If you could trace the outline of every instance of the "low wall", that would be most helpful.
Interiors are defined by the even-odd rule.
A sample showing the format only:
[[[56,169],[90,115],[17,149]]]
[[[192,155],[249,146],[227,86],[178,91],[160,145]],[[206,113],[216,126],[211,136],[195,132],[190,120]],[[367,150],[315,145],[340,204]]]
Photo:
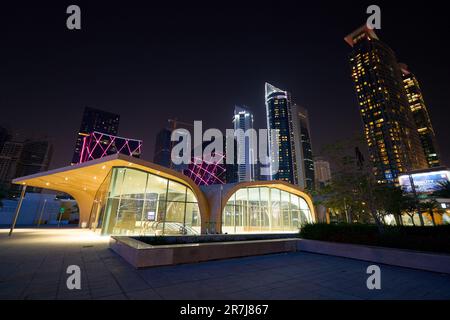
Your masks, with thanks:
[[[111,237],[110,244],[111,249],[124,258],[125,260],[136,268],[181,264],[241,257],[279,253],[286,252],[295,252],[297,249],[297,239],[280,239],[245,241],[222,242],[210,243],[188,244],[164,245],[152,246],[132,238],[122,237]]]
[[[276,234],[213,234],[191,235],[181,236],[183,235],[169,236],[142,236],[130,237],[130,238],[146,243],[150,244],[154,240],[159,240],[163,239],[165,244],[169,245],[176,244],[204,243],[220,242],[243,241],[269,240],[276,239],[297,238],[298,233],[280,233]]]
[[[299,239],[297,243],[297,250],[301,251],[342,257],[366,261],[383,264],[416,269],[450,274],[450,255],[415,251],[400,249],[376,247],[370,246],[338,243],[313,240]]]
[[[450,255],[413,251],[407,250],[338,243],[292,238],[245,241],[238,241],[207,243],[198,243],[163,245],[153,246],[129,237],[111,237],[110,244],[111,249],[121,256],[129,263],[137,268],[200,262],[205,261],[288,252],[301,251],[335,256],[360,260],[376,263],[409,268],[450,274]]]

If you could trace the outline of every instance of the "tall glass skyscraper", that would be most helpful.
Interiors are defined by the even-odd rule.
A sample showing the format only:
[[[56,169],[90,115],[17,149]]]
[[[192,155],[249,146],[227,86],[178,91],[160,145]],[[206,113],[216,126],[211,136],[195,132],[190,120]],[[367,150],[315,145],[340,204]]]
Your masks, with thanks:
[[[84,111],[81,124],[80,129],[78,133],[73,157],[72,164],[80,163],[81,158],[81,152],[83,148],[83,144],[84,138],[88,136],[95,131],[106,134],[116,136],[118,132],[120,116],[116,114],[100,110],[88,107],[85,107]]]
[[[277,141],[269,141],[269,150],[272,164],[276,155],[275,148],[278,148],[278,172],[273,175],[272,180],[283,180],[309,190],[313,189],[314,183],[314,166],[312,158],[312,152],[308,114],[305,108],[303,108],[293,103],[289,92],[279,89],[268,83],[265,84],[265,94],[267,121],[267,128],[278,131]]]
[[[253,115],[247,107],[235,106],[233,122],[235,132],[240,129],[245,134],[240,134],[236,136],[237,146],[243,148],[241,151],[235,150],[236,154],[238,151],[237,158],[238,163],[237,166],[237,182],[251,181],[255,181],[255,170],[256,166],[254,160],[252,160],[257,158],[255,147],[256,141],[251,141],[254,137],[251,135],[245,135],[246,132],[253,129]]]
[[[418,81],[414,74],[410,72],[405,64],[400,64],[402,72],[404,86],[406,91],[408,100],[413,116],[425,155],[429,168],[440,166],[440,159],[439,150],[432,124]]]
[[[315,185],[315,179],[313,155],[308,111],[303,107],[296,104],[292,104],[293,118],[294,138],[296,161],[297,165],[298,183],[300,187],[310,190],[313,190]]]
[[[279,180],[286,181],[293,184],[298,184],[298,179],[296,165],[296,158],[294,152],[293,125],[291,107],[291,98],[289,93],[274,86],[266,82],[265,87],[265,97],[267,121],[267,129],[278,130],[277,141],[269,141],[269,154],[271,158],[271,164],[273,165],[276,155],[275,149],[278,144],[278,171],[272,177],[273,180]]]
[[[367,143],[374,176],[379,183],[396,183],[399,174],[412,170],[426,168],[427,164],[403,84],[402,73],[393,50],[380,40],[373,30],[365,25],[344,38],[353,49],[350,55],[351,72],[358,101],[360,112],[364,126],[364,132]]]

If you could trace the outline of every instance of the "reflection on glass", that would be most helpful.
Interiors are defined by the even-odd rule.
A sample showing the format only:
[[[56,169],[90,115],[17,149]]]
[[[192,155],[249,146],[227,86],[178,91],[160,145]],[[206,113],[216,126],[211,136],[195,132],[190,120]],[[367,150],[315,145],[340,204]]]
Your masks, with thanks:
[[[105,186],[101,186],[96,197],[104,206],[94,206],[91,214],[91,221],[99,221],[103,234],[122,235],[177,235],[196,234],[200,233],[201,224],[197,201],[192,191],[183,184],[155,175],[135,169],[127,168],[113,168]],[[94,217],[103,217],[103,219],[93,218]]]
[[[222,214],[222,232],[235,234],[246,233],[289,233],[298,232],[301,225],[313,221],[309,207],[304,199],[294,194],[274,188],[264,187],[250,187],[241,189],[231,196],[226,205]]]

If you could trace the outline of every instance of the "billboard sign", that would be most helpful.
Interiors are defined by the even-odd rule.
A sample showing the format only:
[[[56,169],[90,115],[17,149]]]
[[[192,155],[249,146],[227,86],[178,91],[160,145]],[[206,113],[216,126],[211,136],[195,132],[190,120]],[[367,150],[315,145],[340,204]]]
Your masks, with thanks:
[[[412,193],[413,191],[410,180],[410,176],[412,178],[417,194],[425,194],[432,193],[440,189],[440,184],[445,182],[450,181],[450,170],[442,170],[440,171],[429,172],[423,173],[415,173],[408,175],[403,175],[399,176],[399,182],[401,186],[405,192]]]

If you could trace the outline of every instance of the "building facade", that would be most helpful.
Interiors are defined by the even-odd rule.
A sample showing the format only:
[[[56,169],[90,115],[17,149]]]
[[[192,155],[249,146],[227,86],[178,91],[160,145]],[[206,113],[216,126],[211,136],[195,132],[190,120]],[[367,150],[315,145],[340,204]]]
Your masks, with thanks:
[[[155,148],[153,162],[156,164],[163,166],[167,168],[174,168],[171,160],[171,154],[173,143],[172,145],[171,136],[172,132],[169,128],[164,128],[157,133],[155,143]]]
[[[10,134],[8,130],[6,128],[0,127],[0,153],[5,143],[10,140]]]
[[[14,183],[27,187],[41,187],[69,194],[75,199],[80,210],[79,215],[80,225],[98,230],[104,235],[182,235],[216,233],[298,233],[300,227],[305,223],[315,221],[315,213],[311,198],[298,187],[282,181],[248,182],[233,184],[205,186],[199,187],[190,179],[178,172],[138,159],[120,154],[111,156],[31,176],[15,179]]]
[[[402,173],[410,170],[426,168],[427,164],[404,87],[401,70],[394,53],[391,48],[381,41],[379,39],[373,30],[363,26],[347,36],[344,40],[353,48],[350,57],[351,73],[358,102],[360,113],[364,127],[364,132],[368,147],[373,173],[378,183],[397,183],[398,176]]]
[[[289,92],[279,89],[269,83],[265,83],[265,97],[267,121],[267,129],[278,130],[277,141],[269,141],[269,154],[271,158],[271,165],[276,160],[275,158],[277,154],[276,147],[278,150],[278,171],[272,176],[272,180],[279,180],[288,182],[294,184],[298,184],[298,180],[296,160],[294,150],[295,148],[293,134],[293,125],[291,107],[291,98]]]
[[[4,188],[9,189],[11,186],[11,180],[17,177],[16,175],[20,158],[21,156],[24,144],[23,142],[6,141],[3,145],[3,147],[0,153],[0,184],[2,184]]]
[[[72,160],[72,164],[80,163],[81,159],[81,154],[83,147],[84,138],[88,136],[94,132],[98,132],[114,136],[118,134],[119,125],[120,119],[120,115],[88,107],[86,107],[83,114],[81,123],[79,131],[77,136],[74,153]]]
[[[315,186],[314,165],[312,149],[311,134],[309,121],[309,117],[307,109],[294,103],[292,107],[293,113],[293,118],[294,140],[296,161],[297,165],[298,185],[303,188],[309,190],[313,190]]]
[[[31,175],[48,170],[53,154],[53,147],[51,143],[47,141],[35,141],[27,140],[23,142],[6,141],[0,154],[0,182],[5,188],[9,189],[12,196],[17,196],[20,192],[20,187],[11,183],[12,180],[17,177]],[[29,191],[36,192],[40,192],[40,189],[29,189]]]
[[[414,74],[410,72],[405,64],[400,64],[402,72],[403,82],[406,92],[408,101],[422,146],[429,168],[438,167],[441,165],[439,150],[435,135],[427,107],[425,103],[421,89],[418,81]]]
[[[314,162],[314,168],[316,188],[319,189],[327,185],[331,180],[331,173],[330,166],[329,162],[321,159],[316,159]]]
[[[314,187],[314,166],[312,156],[312,150],[311,137],[308,114],[306,109],[292,102],[290,93],[286,91],[279,89],[266,82],[265,90],[267,123],[268,130],[269,129],[278,131],[277,141],[269,141],[269,154],[273,163],[277,153],[275,150],[278,149],[278,172],[272,176],[272,180],[279,180],[288,182],[299,186],[304,189],[312,190]]]
[[[253,114],[247,107],[235,106],[234,112],[233,123],[235,132],[238,132],[236,139],[238,148],[242,148],[244,150],[234,150],[237,154],[237,182],[251,181],[255,181],[256,174],[255,170],[256,168],[257,150],[255,150],[255,142],[252,134],[244,134],[249,130],[253,130],[253,123],[254,121]]]

